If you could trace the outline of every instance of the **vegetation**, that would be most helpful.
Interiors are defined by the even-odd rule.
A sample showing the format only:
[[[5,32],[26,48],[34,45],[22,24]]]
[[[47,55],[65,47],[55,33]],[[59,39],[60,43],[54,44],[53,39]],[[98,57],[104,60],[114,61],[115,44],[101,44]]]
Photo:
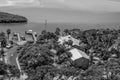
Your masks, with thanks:
[[[5,57],[4,52],[4,48],[5,48],[7,44],[7,40],[4,32],[1,32],[0,35],[0,39],[1,47],[0,56],[2,57],[3,63],[4,61],[4,55]]]
[[[26,23],[27,22],[27,18],[26,18],[22,16],[12,14],[3,12],[0,12],[0,23]]]
[[[62,32],[59,31],[61,31],[58,27],[55,32],[49,32],[45,30],[41,32],[42,33],[38,36],[37,41],[36,43],[30,42],[29,41],[25,44],[23,46],[19,46],[16,52],[15,53],[19,54],[18,58],[22,71],[28,75],[28,78],[25,80],[119,80],[120,78],[120,30],[110,29],[93,29],[82,31],[79,29],[74,29],[70,30],[66,29]],[[79,46],[72,45],[73,43],[74,42],[70,41],[64,43],[73,46],[71,47],[77,48],[83,51],[90,56],[89,64],[90,63],[88,67],[86,67],[85,63],[81,63],[82,67],[77,67],[74,65],[74,61],[71,59],[72,55],[72,54],[68,52],[70,50],[64,46],[59,44],[58,41],[59,36],[61,36],[61,34],[66,35],[70,35],[75,38],[79,40],[80,40]],[[0,36],[2,36],[5,34],[1,33]],[[3,36],[0,40],[2,41],[4,37]],[[15,75],[13,76],[18,76],[19,74]],[[7,69],[2,69],[5,70]]]
[[[8,41],[9,40],[11,32],[11,29],[7,29],[6,32],[8,37]]]
[[[3,75],[3,80],[7,77],[10,79],[11,77],[15,77],[19,78],[20,76],[20,72],[17,68],[16,66],[5,63],[5,59],[4,61],[5,57],[5,50],[7,43],[7,38],[5,33],[3,32],[1,32],[0,35],[0,41],[1,45],[0,50],[1,48],[0,53],[0,58],[2,58],[2,60],[0,60],[0,75]]]
[[[120,66],[120,56],[119,43],[120,45],[119,36],[120,30],[100,29],[93,29],[82,31],[79,29],[73,29],[71,30],[65,29],[63,33],[64,35],[68,35],[68,34],[81,41],[80,44],[80,46],[72,46],[79,49],[87,53],[91,57],[90,60],[90,64],[89,68],[84,70],[84,68],[77,68],[73,65],[73,61],[71,60],[71,56],[72,56],[65,47],[64,45],[59,45],[57,41],[58,39],[58,35],[60,35],[60,30],[58,27],[55,32],[55,33],[44,31],[40,34],[36,43],[35,44],[30,42],[29,42],[24,45],[19,47],[17,52],[20,54],[19,59],[22,69],[28,76],[27,80],[59,80],[57,79],[64,80],[119,80],[120,78]],[[114,47],[115,43],[118,46]],[[71,40],[70,43],[71,44],[72,44]],[[53,50],[55,51],[50,51]]]
[[[3,79],[4,78],[8,77],[10,80],[11,77],[15,77],[19,78],[20,76],[20,71],[13,65],[6,64],[2,61],[0,61],[0,67],[1,65],[0,70],[0,75],[3,75]]]

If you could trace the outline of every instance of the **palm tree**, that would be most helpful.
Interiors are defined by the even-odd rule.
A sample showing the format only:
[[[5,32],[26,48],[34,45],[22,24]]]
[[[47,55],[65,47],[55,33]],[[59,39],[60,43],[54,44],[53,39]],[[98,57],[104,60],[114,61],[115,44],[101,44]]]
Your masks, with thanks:
[[[8,37],[8,41],[9,39],[9,37],[11,33],[11,29],[7,29],[7,32],[6,30]]]

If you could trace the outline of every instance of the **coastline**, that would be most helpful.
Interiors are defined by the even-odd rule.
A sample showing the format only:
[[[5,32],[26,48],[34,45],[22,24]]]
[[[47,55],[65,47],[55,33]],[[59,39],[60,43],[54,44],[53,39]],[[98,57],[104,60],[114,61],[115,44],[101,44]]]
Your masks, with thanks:
[[[9,24],[10,23],[27,23],[28,21],[28,19],[26,17],[18,15],[5,12],[0,12],[0,24],[5,23]]]

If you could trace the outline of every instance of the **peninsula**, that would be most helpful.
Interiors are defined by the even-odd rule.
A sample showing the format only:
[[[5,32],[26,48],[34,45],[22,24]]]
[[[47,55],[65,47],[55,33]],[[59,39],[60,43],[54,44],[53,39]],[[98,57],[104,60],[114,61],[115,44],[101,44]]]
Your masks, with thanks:
[[[27,23],[28,19],[25,17],[13,14],[4,12],[0,12],[0,23]]]

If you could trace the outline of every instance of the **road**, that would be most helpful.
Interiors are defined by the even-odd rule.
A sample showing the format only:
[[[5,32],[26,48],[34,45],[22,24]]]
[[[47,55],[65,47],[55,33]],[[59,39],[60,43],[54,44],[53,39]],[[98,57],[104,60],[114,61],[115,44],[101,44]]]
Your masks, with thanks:
[[[20,66],[18,66],[19,63],[17,58],[18,54],[17,55],[16,51],[18,47],[19,46],[14,46],[14,47],[10,49],[7,51],[8,63],[14,65],[19,69],[20,69]],[[27,75],[23,74],[25,75],[21,75],[20,79],[16,79],[19,80],[25,80],[27,77]],[[15,78],[14,80],[16,80]]]
[[[18,54],[16,53],[15,53],[18,47],[19,46],[14,46],[14,47],[8,50],[7,53],[8,60],[8,64],[10,64],[15,65],[18,69],[18,66],[16,60]]]

